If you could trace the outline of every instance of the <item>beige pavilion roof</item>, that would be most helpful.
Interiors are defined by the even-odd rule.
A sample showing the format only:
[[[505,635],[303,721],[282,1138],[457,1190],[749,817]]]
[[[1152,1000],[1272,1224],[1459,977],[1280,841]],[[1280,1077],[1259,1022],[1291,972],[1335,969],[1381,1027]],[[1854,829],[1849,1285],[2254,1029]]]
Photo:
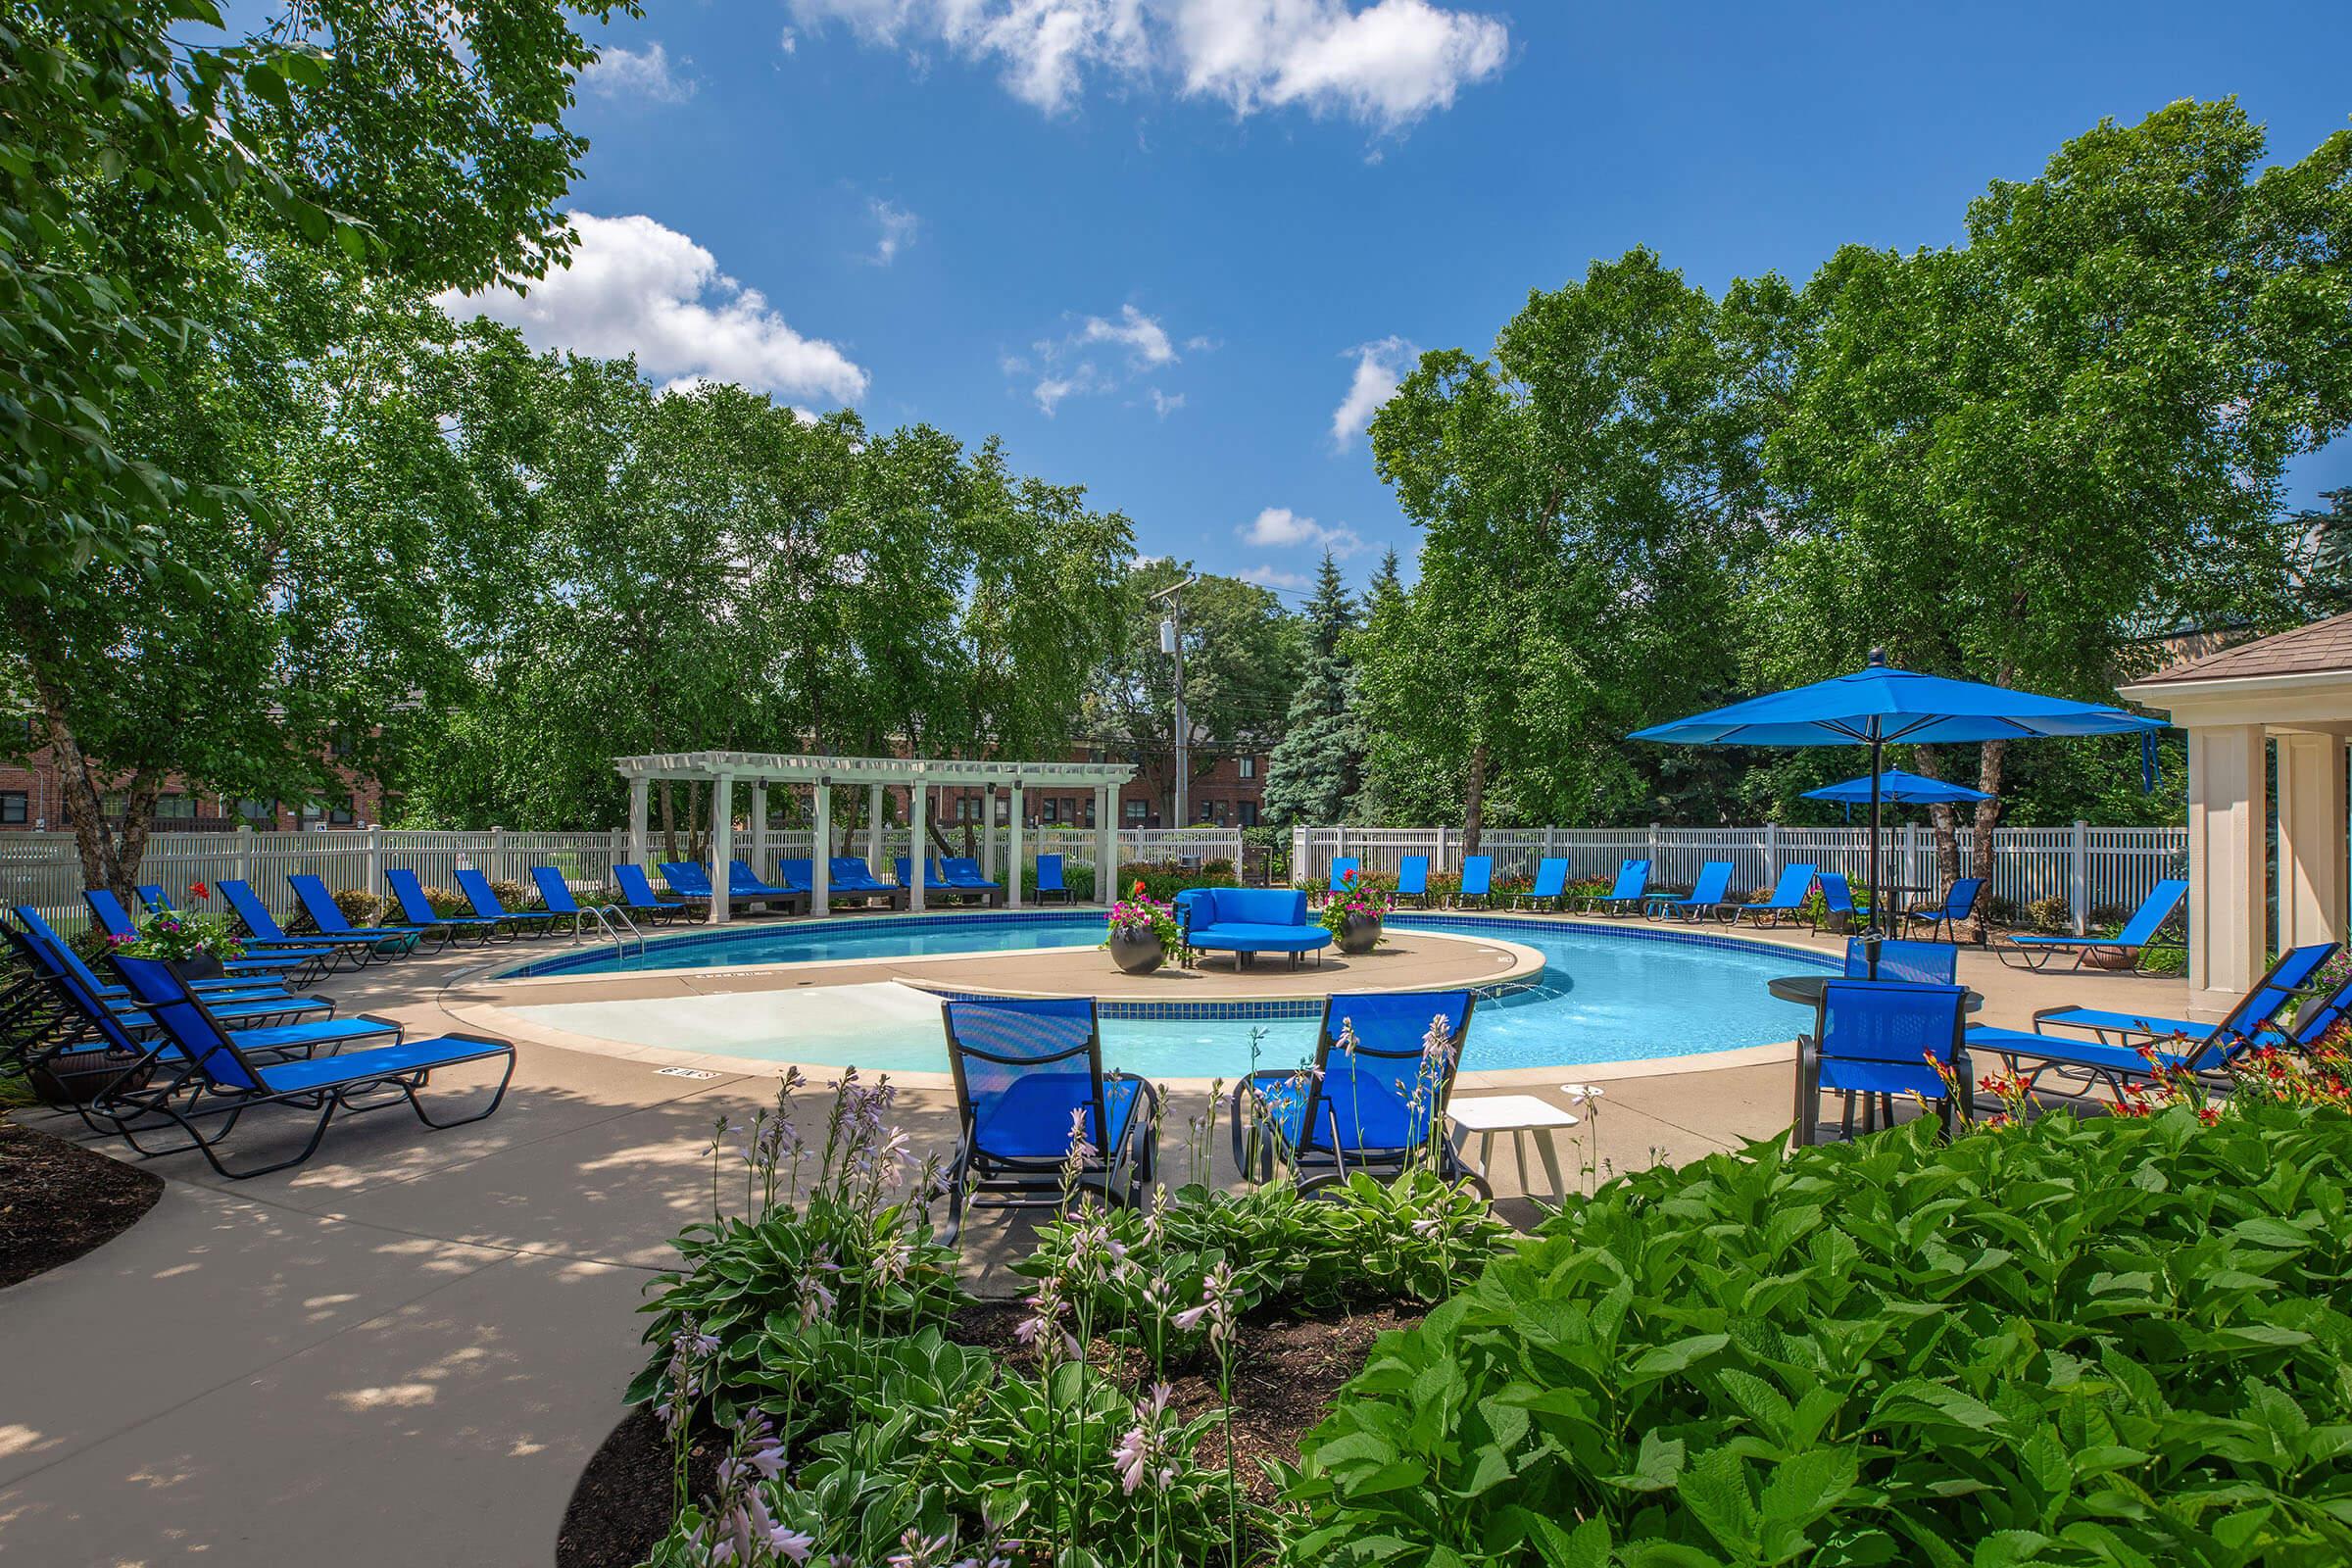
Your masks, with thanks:
[[[2250,679],[2272,676],[2352,672],[2352,612],[2177,663],[2132,683],[2135,689],[2182,683]]]

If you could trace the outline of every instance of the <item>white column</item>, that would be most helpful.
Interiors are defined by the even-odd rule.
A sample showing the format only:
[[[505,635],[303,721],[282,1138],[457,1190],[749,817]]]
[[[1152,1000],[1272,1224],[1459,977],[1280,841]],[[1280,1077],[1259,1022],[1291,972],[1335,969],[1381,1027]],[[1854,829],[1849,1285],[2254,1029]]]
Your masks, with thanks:
[[[2346,928],[2346,780],[2344,740],[2332,734],[2289,733],[2278,737],[2278,912],[2280,950],[2320,942],[2344,940]]]
[[[366,889],[372,896],[380,897],[383,889],[381,858],[381,832],[373,826],[366,829]]]
[[[909,817],[910,837],[908,863],[909,910],[920,913],[926,906],[925,891],[928,879],[926,874],[927,788],[918,777],[909,790]]]
[[[730,862],[733,857],[732,800],[733,774],[720,773],[712,784],[710,858],[709,879],[712,891],[710,914],[710,924],[724,924],[730,920]]]
[[[1108,786],[1099,786],[1097,792],[1098,838],[1096,890],[1099,902],[1106,907],[1118,899],[1118,791]]]
[[[1017,778],[1010,783],[1009,798],[1008,854],[1005,879],[1007,886],[1007,907],[1017,909],[1023,906],[1024,835],[1024,795],[1022,783]]]
[[[888,869],[884,858],[883,824],[885,786],[877,782],[868,786],[866,858],[868,869],[877,878],[883,877]]]
[[[767,857],[767,813],[766,779],[757,777],[751,786],[751,804],[748,827],[748,858],[758,877],[763,882],[774,875]]]
[[[2266,735],[2261,725],[2191,727],[2188,750],[2190,1011],[2195,1016],[2219,1020],[2265,969],[2268,919]]]
[[[643,866],[647,863],[648,846],[648,815],[650,781],[645,775],[634,775],[629,782],[629,805],[627,853],[631,862]]]
[[[831,817],[830,779],[820,779],[815,787],[813,805],[814,844],[811,859],[811,913],[821,916],[829,913],[830,875],[829,856]]]
[[[981,838],[981,853],[982,874],[984,878],[995,879],[997,874],[997,834],[998,787],[992,782],[985,787],[983,795],[983,820]]]

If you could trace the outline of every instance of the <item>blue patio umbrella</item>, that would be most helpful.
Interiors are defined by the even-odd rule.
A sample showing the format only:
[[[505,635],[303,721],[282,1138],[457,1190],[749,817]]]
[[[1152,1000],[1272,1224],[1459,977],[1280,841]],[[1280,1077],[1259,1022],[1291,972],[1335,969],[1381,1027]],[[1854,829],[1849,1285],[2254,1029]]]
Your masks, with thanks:
[[[1880,800],[1895,804],[1956,804],[1978,802],[1992,798],[1988,793],[1897,769],[1888,769],[1877,775],[1860,777],[1803,793],[1803,798],[1847,805],[1866,804],[1871,800],[1875,784]]]
[[[1866,945],[1875,978],[1881,909],[1881,847],[1884,749],[1888,744],[1972,743],[2000,739],[2089,736],[2161,730],[2166,724],[2108,705],[2084,703],[1889,668],[1876,650],[1865,669],[1795,689],[1761,696],[1709,712],[1636,731],[1630,738],[1675,744],[1788,747],[1856,744],[1868,746],[1870,771],[1865,779],[1871,810],[1869,872],[1872,921]]]

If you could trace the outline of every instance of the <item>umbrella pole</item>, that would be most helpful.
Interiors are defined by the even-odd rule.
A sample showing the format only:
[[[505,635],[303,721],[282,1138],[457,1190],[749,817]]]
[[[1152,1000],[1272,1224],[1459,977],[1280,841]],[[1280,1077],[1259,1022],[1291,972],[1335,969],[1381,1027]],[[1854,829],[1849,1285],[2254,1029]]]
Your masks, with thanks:
[[[1868,978],[1874,982],[1878,978],[1881,945],[1884,934],[1882,919],[1880,834],[1882,810],[1882,766],[1883,743],[1878,726],[1874,721],[1871,732],[1870,753],[1871,799],[1868,875],[1872,914],[1864,937]]]

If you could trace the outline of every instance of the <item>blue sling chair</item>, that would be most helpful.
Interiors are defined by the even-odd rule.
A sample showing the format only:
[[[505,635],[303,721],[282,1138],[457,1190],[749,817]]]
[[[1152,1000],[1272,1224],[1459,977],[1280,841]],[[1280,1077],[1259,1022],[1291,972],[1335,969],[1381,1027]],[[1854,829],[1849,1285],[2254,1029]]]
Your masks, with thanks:
[[[415,951],[420,933],[413,926],[353,926],[318,875],[299,872],[286,878],[305,915],[322,942],[339,942],[356,937],[371,938],[402,954]]]
[[[546,934],[554,929],[563,916],[551,910],[511,910],[506,908],[486,875],[478,869],[461,868],[455,871],[455,878],[476,916],[502,922],[516,934]]]
[[[787,914],[806,911],[808,904],[808,893],[763,883],[746,862],[732,858],[729,865],[729,907],[756,904],[771,909],[780,906]],[[686,898],[710,904],[713,894],[706,867],[696,862],[662,862],[660,867],[670,889]]]
[[[943,1022],[956,1095],[959,1140],[941,1182],[949,1212],[940,1240],[953,1246],[968,1206],[1057,1207],[1062,1199],[1062,1167],[1071,1152],[1073,1126],[1083,1127],[1094,1153],[1083,1162],[1078,1183],[1101,1191],[1106,1200],[1140,1206],[1153,1180],[1159,1101],[1152,1085],[1128,1073],[1102,1070],[1096,1002],[1091,998],[983,999],[942,1002]]]
[[[1644,903],[1643,913],[1653,921],[1671,917],[1697,923],[1710,915],[1727,922],[1734,918],[1733,906],[1727,893],[1736,867],[1732,861],[1708,861],[1703,864],[1691,892],[1686,897],[1653,896]]]
[[[1839,930],[1850,924],[1856,911],[1847,878],[1842,873],[1823,872],[1815,879],[1822,898],[1821,911],[1812,917],[1812,930],[1818,935],[1825,929]]]
[[[1040,904],[1053,901],[1071,902],[1073,895],[1064,882],[1064,858],[1059,854],[1040,854],[1036,859],[1036,878],[1035,899]]]
[[[1527,892],[1513,896],[1513,906],[1521,908],[1539,901],[1556,909],[1564,896],[1569,869],[1569,859],[1559,857],[1548,857],[1541,859],[1531,888]]]
[[[1881,1112],[1892,1126],[1896,1100],[1915,1096],[1936,1105],[1947,1137],[1956,1111],[1973,1114],[1973,1073],[1963,1034],[1965,991],[1961,986],[1838,979],[1825,986],[1819,1037],[1799,1037],[1794,1136],[1799,1147],[1819,1142],[1819,1098],[1825,1093],[1838,1094],[1843,1103],[1842,1133],[1853,1136],[1855,1099],[1863,1101],[1866,1133]],[[1933,1063],[1941,1063],[1959,1087],[1960,1102],[1955,1106],[1951,1089]]]
[[[1232,1140],[1237,1169],[1261,1182],[1285,1164],[1297,1174],[1301,1192],[1338,1182],[1360,1170],[1381,1178],[1399,1174],[1417,1157],[1428,1156],[1447,1181],[1472,1175],[1452,1149],[1442,1119],[1466,1040],[1475,999],[1470,991],[1341,994],[1327,997],[1312,1067],[1261,1070],[1238,1083],[1232,1097]],[[1428,1050],[1428,1037],[1441,1019],[1446,1039],[1435,1055]]]
[[[222,964],[223,972],[231,978],[283,978],[300,985],[326,969],[334,956],[332,950],[318,947],[252,953]],[[112,890],[85,889],[82,896],[100,930],[113,939],[127,941],[138,936],[137,925]]]
[[[35,939],[40,949],[56,959],[58,966],[71,970],[97,998],[110,1001],[123,1000],[129,995],[125,987],[102,983],[74,951],[70,943],[52,928],[34,906],[21,905],[13,909],[28,935]],[[281,976],[262,975],[218,978],[196,982],[194,989],[201,995],[245,998],[257,996],[270,997],[285,994]]]
[[[1881,941],[1877,980],[1947,986],[1956,983],[1957,947],[1951,944],[1886,939]],[[1844,957],[1845,978],[1869,978],[1867,945],[1863,937],[1848,938]]]
[[[1493,858],[1488,855],[1477,855],[1464,858],[1459,884],[1454,901],[1456,907],[1466,906],[1474,898],[1482,907],[1488,906],[1492,899]]]
[[[1802,912],[1807,896],[1818,873],[1817,866],[1807,863],[1786,865],[1768,897],[1761,901],[1742,905],[1738,907],[1734,920],[1752,916],[1758,926],[1777,925],[1785,915],[1792,924]]]
[[[1904,913],[1905,924],[1926,924],[1931,935],[1940,926],[1946,941],[1952,940],[1959,926],[1971,918],[1985,885],[1984,877],[1957,878],[1951,885],[1944,900],[1937,904],[1914,908]]]
[[[554,915],[569,922],[569,930],[577,937],[585,921],[597,915],[626,919],[626,912],[616,904],[605,901],[586,906],[578,903],[561,869],[550,866],[533,866],[530,873],[543,906]]]
[[[347,961],[355,967],[393,957],[414,949],[416,934],[356,930],[323,933],[302,938],[291,938],[278,924],[262,899],[241,879],[225,879],[214,885],[246,930],[249,947],[274,950],[307,945],[331,949],[336,968]]]
[[[2185,880],[2174,879],[2159,882],[2116,937],[2005,935],[1993,947],[2006,964],[2041,970],[2059,957],[2071,954],[2077,969],[2092,955],[2111,954],[2129,957],[2137,972],[2148,973],[2139,963],[2142,949],[2148,945],[2183,900],[2189,887]]]
[[[685,900],[660,897],[654,891],[645,869],[636,863],[620,862],[613,866],[614,881],[619,891],[618,906],[634,916],[642,916],[654,923],[665,924],[689,915],[696,905]]]
[[[406,1103],[428,1128],[446,1129],[485,1118],[501,1104],[514,1066],[514,1047],[504,1041],[455,1034],[270,1062],[248,1049],[162,961],[119,956],[115,960],[131,992],[161,1027],[155,1072],[142,1083],[118,1085],[111,1093],[110,1114],[123,1121],[123,1136],[145,1155],[196,1149],[222,1177],[244,1179],[300,1164],[318,1150],[333,1118]],[[246,1112],[266,1105],[317,1112],[306,1143],[292,1155],[242,1169],[224,1163],[220,1145]],[[417,1096],[440,1069],[476,1061],[499,1061],[503,1067],[487,1104],[469,1115],[438,1120]],[[168,1149],[146,1149],[134,1137],[133,1123],[170,1124],[186,1140]]]
[[[939,864],[941,877],[958,890],[981,894],[987,906],[1002,906],[1005,900],[1005,891],[1002,884],[986,878],[977,860],[971,858],[941,858]]]
[[[1609,893],[1590,898],[1586,904],[1586,913],[1627,913],[1639,910],[1645,902],[1651,861],[1645,858],[1630,858],[1623,860]]]
[[[856,857],[831,857],[829,860],[833,896],[840,898],[856,897],[870,904],[879,898],[889,908],[904,909],[910,894],[906,887],[882,881],[875,877],[865,861]],[[1059,892],[1066,901],[1070,894],[1060,886],[1060,856],[1041,856],[1038,860],[1041,899],[1047,891],[1047,861],[1053,861],[1052,891]]]
[[[1429,857],[1425,855],[1411,855],[1400,858],[1397,885],[1393,896],[1393,902],[1399,905],[1410,899],[1415,907],[1426,907],[1429,900],[1428,878]]]
[[[933,861],[928,857],[923,860],[924,888],[927,905],[936,896],[957,896],[966,899],[981,896],[973,890],[961,888],[944,878]],[[894,861],[896,873],[902,887],[911,889],[913,885],[913,859],[909,857],[897,857]]]
[[[440,947],[448,947],[462,935],[470,934],[483,945],[503,933],[512,938],[514,930],[499,918],[477,915],[443,915],[435,910],[415,870],[392,868],[384,871],[385,881],[403,917],[420,938],[437,930],[441,935]]]
[[[2278,1021],[2299,993],[2338,949],[2332,942],[2298,947],[2283,955],[2218,1024],[2076,1006],[2050,1007],[2035,1012],[2030,1032],[1982,1026],[1969,1030],[1969,1046],[2002,1057],[2030,1094],[2049,1072],[2084,1087],[2102,1083],[2120,1102],[2125,1084],[2154,1079],[2159,1068],[2204,1075],[2220,1073],[2235,1056],[2259,1047],[2299,1044]],[[2044,1033],[2051,1027],[2085,1031],[2087,1039]],[[2143,1046],[2156,1055],[2154,1064],[2142,1053]]]

